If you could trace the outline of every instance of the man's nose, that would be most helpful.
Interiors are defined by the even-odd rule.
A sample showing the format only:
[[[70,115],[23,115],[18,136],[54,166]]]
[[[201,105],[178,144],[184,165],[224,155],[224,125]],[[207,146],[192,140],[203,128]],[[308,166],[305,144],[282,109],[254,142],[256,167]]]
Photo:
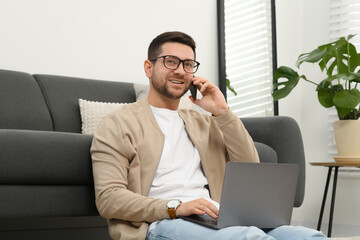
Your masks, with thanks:
[[[177,69],[174,70],[174,73],[178,74],[185,75],[186,72],[184,70],[184,65],[183,67],[184,62],[181,62]]]

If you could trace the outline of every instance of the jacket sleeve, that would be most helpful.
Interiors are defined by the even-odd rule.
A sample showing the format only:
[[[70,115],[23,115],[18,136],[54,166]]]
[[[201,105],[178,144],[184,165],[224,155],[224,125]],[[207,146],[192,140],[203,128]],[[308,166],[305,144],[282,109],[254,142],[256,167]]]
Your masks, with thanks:
[[[217,117],[213,117],[221,131],[223,135],[225,145],[227,150],[229,161],[259,162],[259,157],[253,141],[251,137],[245,128],[241,120],[229,109],[225,114]]]
[[[126,135],[118,121],[114,116],[110,115],[103,119],[98,127],[93,139],[91,150],[92,161],[94,181],[96,200],[96,204],[100,215],[108,219],[119,219],[134,222],[151,222],[169,217],[166,206],[167,201],[162,199],[156,199],[143,196],[139,193],[129,190],[128,181],[128,177],[132,161],[135,156],[133,152],[130,138]]]

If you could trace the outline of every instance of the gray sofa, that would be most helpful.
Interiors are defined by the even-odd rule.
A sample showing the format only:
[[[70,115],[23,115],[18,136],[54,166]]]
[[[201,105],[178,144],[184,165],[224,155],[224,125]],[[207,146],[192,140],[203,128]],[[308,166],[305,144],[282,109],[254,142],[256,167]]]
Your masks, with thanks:
[[[95,206],[91,162],[91,157],[89,152],[92,136],[81,134],[81,120],[78,102],[79,98],[95,101],[106,102],[136,102],[135,92],[132,83],[94,80],[69,77],[37,74],[33,75],[22,72],[0,70],[0,239],[109,239],[106,221],[99,216]],[[262,162],[296,163],[300,165],[300,172],[295,204],[295,208],[302,204],[304,195],[305,171],[304,151],[301,134],[297,123],[289,117],[264,117],[260,118],[246,118],[242,119],[247,129],[255,142]]]

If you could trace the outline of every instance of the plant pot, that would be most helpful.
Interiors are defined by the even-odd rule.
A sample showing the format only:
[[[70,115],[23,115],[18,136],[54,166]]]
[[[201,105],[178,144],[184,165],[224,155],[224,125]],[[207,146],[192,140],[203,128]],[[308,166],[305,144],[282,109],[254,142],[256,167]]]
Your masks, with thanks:
[[[334,122],[334,134],[335,140],[338,156],[352,158],[360,158],[360,120],[339,120]]]

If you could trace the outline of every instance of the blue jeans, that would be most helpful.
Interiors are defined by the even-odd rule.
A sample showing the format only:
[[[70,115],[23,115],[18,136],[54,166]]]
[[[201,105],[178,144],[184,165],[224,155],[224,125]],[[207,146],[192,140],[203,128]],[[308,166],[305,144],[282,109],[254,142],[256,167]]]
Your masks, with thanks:
[[[300,226],[281,226],[266,233],[260,229],[253,227],[243,227],[239,226],[233,227],[228,227],[220,230],[216,230],[206,227],[181,219],[176,219],[172,220],[163,220],[158,223],[156,227],[147,234],[146,240],[199,240],[203,239],[210,240],[303,240],[314,239],[318,240],[323,239],[328,239],[320,232]]]

